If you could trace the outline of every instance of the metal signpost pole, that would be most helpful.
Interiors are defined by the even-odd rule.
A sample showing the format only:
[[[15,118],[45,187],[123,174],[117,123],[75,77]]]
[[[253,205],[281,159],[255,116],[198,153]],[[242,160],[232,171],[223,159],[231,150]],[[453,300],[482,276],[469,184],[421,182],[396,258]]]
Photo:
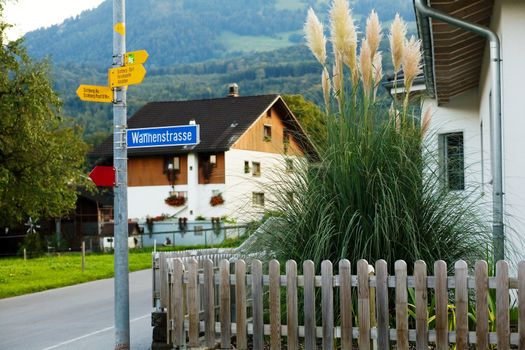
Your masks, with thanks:
[[[115,242],[114,261],[115,276],[114,281],[115,327],[115,350],[130,349],[129,300],[128,259],[127,177],[127,160],[126,137],[127,112],[126,99],[126,85],[114,88],[114,105],[113,109],[114,125],[114,166],[116,170],[117,181],[114,190],[115,197],[114,202],[114,238]],[[125,42],[125,0],[113,0],[113,68],[124,66]]]

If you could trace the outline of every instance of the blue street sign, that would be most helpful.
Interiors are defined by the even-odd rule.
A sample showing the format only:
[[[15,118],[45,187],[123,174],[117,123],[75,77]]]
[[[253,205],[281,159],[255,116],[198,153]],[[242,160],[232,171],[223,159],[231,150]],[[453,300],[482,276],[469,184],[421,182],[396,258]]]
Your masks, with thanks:
[[[133,148],[158,147],[170,146],[195,145],[200,142],[199,131],[199,125],[185,125],[181,126],[173,126],[163,127],[147,128],[127,129],[127,148]]]

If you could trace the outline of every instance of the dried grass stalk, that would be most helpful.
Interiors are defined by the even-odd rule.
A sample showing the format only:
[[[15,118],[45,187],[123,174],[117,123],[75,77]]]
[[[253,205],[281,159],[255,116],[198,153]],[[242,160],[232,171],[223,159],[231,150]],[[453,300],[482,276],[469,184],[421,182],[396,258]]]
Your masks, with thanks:
[[[366,26],[366,35],[367,41],[370,47],[372,61],[374,61],[375,55],[379,47],[380,43],[382,37],[381,26],[377,13],[373,9],[367,19]]]
[[[392,62],[394,69],[395,74],[400,70],[404,54],[405,38],[407,30],[407,25],[399,15],[400,14],[396,14],[395,18],[391,24],[389,38],[392,57]]]
[[[324,66],[326,62],[326,38],[324,34],[323,28],[323,24],[319,20],[312,8],[311,7],[308,11],[306,22],[304,26],[305,37],[307,45],[313,54],[319,62]]]

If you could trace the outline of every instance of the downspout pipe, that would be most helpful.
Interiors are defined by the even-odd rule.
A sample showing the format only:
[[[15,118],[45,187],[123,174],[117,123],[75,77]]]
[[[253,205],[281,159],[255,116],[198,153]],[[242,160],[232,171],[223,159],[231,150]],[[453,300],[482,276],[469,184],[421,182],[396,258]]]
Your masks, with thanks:
[[[505,239],[503,219],[503,184],[502,157],[503,153],[502,148],[502,116],[501,93],[501,68],[500,41],[496,33],[485,27],[456,18],[442,11],[429,7],[425,0],[414,0],[415,6],[420,16],[436,19],[444,22],[456,27],[464,29],[482,36],[488,39],[490,47],[491,92],[491,122],[493,127],[491,129],[491,143],[492,175],[493,179],[492,190],[493,212],[493,230],[494,262],[504,259],[505,245]]]

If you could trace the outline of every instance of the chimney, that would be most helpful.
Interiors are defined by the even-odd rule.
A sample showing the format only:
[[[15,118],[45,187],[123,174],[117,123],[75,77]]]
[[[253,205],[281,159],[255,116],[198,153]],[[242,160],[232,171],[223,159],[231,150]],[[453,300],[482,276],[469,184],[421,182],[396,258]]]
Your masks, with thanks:
[[[228,97],[238,97],[239,95],[239,88],[237,84],[235,83],[231,83],[233,84],[229,84],[228,91]]]

